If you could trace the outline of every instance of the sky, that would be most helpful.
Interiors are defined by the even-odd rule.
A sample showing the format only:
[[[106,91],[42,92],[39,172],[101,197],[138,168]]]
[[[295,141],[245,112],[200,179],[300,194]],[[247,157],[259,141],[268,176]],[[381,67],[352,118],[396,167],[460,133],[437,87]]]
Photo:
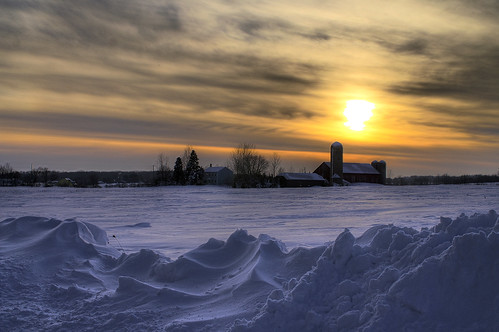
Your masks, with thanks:
[[[254,144],[263,155],[279,154],[287,171],[313,171],[321,162],[329,160],[329,147],[335,140],[344,144],[344,162],[368,162],[382,159],[387,162],[388,176],[439,174],[497,174],[499,168],[499,3],[491,0],[314,1],[259,1],[215,0],[208,1],[124,0],[52,1],[0,0],[0,164],[8,163],[19,171],[41,166],[56,170],[151,170],[160,152],[168,155],[171,166],[187,145],[195,147],[202,165],[225,165],[233,148],[243,143]],[[344,109],[348,100],[363,100],[376,105],[362,132],[345,127]]]

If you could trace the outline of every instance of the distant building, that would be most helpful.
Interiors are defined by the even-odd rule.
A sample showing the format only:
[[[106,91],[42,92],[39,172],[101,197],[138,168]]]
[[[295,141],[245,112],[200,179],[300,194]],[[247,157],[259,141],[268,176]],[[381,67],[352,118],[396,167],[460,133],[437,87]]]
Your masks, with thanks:
[[[383,161],[374,161],[370,164],[366,163],[343,163],[343,146],[338,142],[334,142],[331,147],[331,155],[330,162],[324,162],[318,166],[314,173],[319,175],[328,180],[330,184],[334,183],[343,184],[344,182],[353,183],[360,182],[386,184],[386,163]],[[333,165],[333,172],[331,172],[331,165]]]
[[[344,180],[350,183],[362,182],[369,183],[382,183],[379,171],[376,170],[371,164],[365,163],[343,163],[343,180]],[[331,166],[330,168],[331,162],[324,162],[313,172],[325,178],[330,178]],[[339,175],[335,179],[340,179]],[[332,182],[336,182],[334,178]]]
[[[211,167],[206,168],[204,172],[204,178],[205,184],[214,185],[231,185],[233,180],[233,172],[229,168],[225,167],[213,167],[209,166]]]
[[[318,174],[314,173],[280,173],[277,177],[280,187],[303,187],[318,186],[322,186],[326,184],[326,180]]]

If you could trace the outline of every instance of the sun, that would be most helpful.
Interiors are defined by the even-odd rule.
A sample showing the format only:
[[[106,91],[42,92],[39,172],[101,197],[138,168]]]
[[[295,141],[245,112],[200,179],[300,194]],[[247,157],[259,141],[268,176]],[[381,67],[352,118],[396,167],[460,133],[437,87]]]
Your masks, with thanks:
[[[373,114],[372,110],[376,107],[374,104],[370,102],[362,100],[350,100],[346,102],[347,105],[343,113],[346,117],[348,121],[343,124],[348,127],[352,130],[358,131],[362,131],[365,127],[364,123],[370,119]]]

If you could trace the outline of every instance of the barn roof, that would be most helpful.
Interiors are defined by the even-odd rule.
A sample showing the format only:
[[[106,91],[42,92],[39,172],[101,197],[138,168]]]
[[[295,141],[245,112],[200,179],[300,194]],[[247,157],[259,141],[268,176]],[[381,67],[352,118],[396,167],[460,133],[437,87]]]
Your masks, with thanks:
[[[343,163],[343,173],[350,174],[379,174],[379,173],[371,164],[365,163]],[[325,162],[325,163],[329,168],[331,167],[331,163],[329,162]]]
[[[371,164],[365,163],[344,163],[343,169],[343,173],[360,174],[379,174],[379,173]]]
[[[293,180],[320,181],[325,181],[323,177],[316,173],[280,173],[279,176],[281,176],[288,180]]]

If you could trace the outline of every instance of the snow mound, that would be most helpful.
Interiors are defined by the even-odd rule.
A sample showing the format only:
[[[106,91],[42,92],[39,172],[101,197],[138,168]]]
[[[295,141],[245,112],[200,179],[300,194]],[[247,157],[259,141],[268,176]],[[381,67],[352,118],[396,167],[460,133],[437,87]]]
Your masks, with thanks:
[[[499,282],[499,218],[494,210],[487,214],[468,216],[462,215],[455,219],[441,218],[440,223],[431,229],[424,229],[419,232],[409,228],[401,228],[391,225],[373,227],[356,240],[346,228],[333,244],[327,247],[314,268],[298,280],[291,280],[284,291],[271,294],[259,313],[251,320],[239,319],[231,326],[233,331],[445,331],[494,331],[499,329]]]
[[[93,224],[72,219],[60,220],[37,217],[10,218],[0,222],[0,323],[2,330],[106,330],[113,331],[136,330],[199,331],[416,331],[494,331],[499,329],[499,219],[495,210],[485,214],[441,219],[435,227],[418,231],[411,228],[383,225],[374,226],[356,239],[347,228],[330,245],[311,248],[298,248],[288,251],[282,242],[267,235],[253,236],[242,230],[237,230],[225,241],[212,239],[173,261],[157,252],[147,249],[127,254],[119,251],[109,243],[106,232]]]
[[[202,326],[209,320],[218,326],[230,324],[235,317],[251,317],[257,313],[257,303],[263,302],[272,290],[282,288],[287,279],[299,277],[310,270],[325,248],[286,250],[284,244],[266,235],[255,238],[243,230],[237,230],[225,241],[213,239],[173,261],[152,250],[145,249],[129,254],[122,253],[109,244],[106,232],[92,224],[71,219],[64,221],[39,217],[23,217],[0,222],[0,280],[1,284],[0,325],[8,330],[41,329],[86,329],[125,330],[131,327],[142,329],[158,329],[166,326],[170,329],[178,329],[185,325],[190,329]]]

